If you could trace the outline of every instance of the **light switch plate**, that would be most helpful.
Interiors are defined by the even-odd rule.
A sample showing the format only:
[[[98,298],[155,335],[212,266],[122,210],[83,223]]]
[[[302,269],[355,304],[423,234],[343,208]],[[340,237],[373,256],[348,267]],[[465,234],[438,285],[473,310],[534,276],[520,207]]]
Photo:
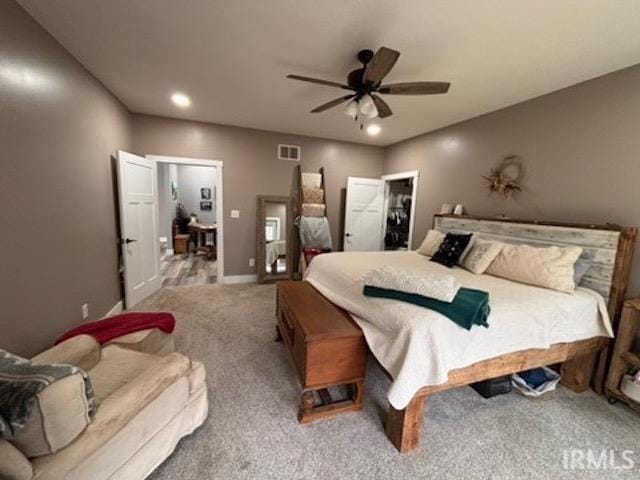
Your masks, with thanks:
[[[236,209],[232,209],[230,212],[230,217],[235,219],[240,218],[240,211]]]
[[[82,315],[82,319],[85,320],[89,317],[89,310],[88,303],[87,305],[86,303],[82,305],[81,310]]]
[[[255,258],[249,258],[249,266],[251,267],[255,267]]]

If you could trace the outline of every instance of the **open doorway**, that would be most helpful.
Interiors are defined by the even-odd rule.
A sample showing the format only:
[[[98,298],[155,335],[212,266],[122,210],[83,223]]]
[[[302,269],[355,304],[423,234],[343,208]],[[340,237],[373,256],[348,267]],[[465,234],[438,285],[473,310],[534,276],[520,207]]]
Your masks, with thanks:
[[[202,285],[221,282],[223,276],[222,221],[222,162],[213,160],[195,159],[177,157],[146,155],[157,162],[158,180],[158,241],[160,246],[162,286],[183,286]]]
[[[419,175],[418,170],[381,176],[385,186],[384,208],[385,216],[383,223],[383,250],[407,250],[412,248],[415,208]]]

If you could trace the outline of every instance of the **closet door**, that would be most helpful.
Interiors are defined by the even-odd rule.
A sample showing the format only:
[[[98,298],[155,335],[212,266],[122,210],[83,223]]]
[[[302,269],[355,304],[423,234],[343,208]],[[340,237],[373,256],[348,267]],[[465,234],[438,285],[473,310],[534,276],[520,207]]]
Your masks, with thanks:
[[[344,238],[344,251],[381,251],[384,214],[384,180],[378,179],[348,177],[346,198]]]

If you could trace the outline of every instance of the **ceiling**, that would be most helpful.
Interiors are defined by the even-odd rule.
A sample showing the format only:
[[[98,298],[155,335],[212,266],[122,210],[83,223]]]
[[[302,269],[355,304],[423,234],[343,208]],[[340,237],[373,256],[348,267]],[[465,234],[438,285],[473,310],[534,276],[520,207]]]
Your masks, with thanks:
[[[31,14],[130,109],[136,112],[381,145],[386,145],[559,89],[640,62],[640,2],[633,0],[401,0],[226,0],[18,0]],[[359,67],[354,55],[362,48],[376,49],[383,45],[401,51],[401,57],[386,82],[429,80],[452,82],[448,95],[415,97],[385,96],[395,115],[379,121],[383,131],[376,137],[367,136],[339,107],[321,114],[307,113],[313,108],[343,94],[342,90],[285,79],[285,75],[292,73],[343,82],[350,70]],[[184,111],[170,103],[169,96],[177,90],[189,94],[194,104]]]

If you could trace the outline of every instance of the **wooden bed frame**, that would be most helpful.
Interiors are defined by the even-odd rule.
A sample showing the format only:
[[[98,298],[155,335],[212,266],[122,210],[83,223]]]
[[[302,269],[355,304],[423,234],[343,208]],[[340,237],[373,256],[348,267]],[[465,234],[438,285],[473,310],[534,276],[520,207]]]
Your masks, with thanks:
[[[484,238],[493,238],[513,243],[522,243],[546,245],[575,245],[583,248],[582,259],[589,263],[590,267],[580,285],[586,286],[602,293],[608,300],[608,308],[615,331],[621,311],[630,273],[637,228],[623,227],[615,225],[592,225],[545,222],[465,216],[435,215],[434,228],[444,232],[453,231],[472,231]],[[529,349],[500,356],[476,363],[471,366],[449,372],[447,383],[420,389],[405,409],[397,410],[390,406],[386,422],[386,434],[402,454],[418,448],[426,400],[431,394],[537,367],[561,363],[562,384],[573,391],[584,392],[592,382],[597,393],[602,393],[606,370],[610,355],[609,338],[597,337],[576,342],[555,344],[548,349]]]

